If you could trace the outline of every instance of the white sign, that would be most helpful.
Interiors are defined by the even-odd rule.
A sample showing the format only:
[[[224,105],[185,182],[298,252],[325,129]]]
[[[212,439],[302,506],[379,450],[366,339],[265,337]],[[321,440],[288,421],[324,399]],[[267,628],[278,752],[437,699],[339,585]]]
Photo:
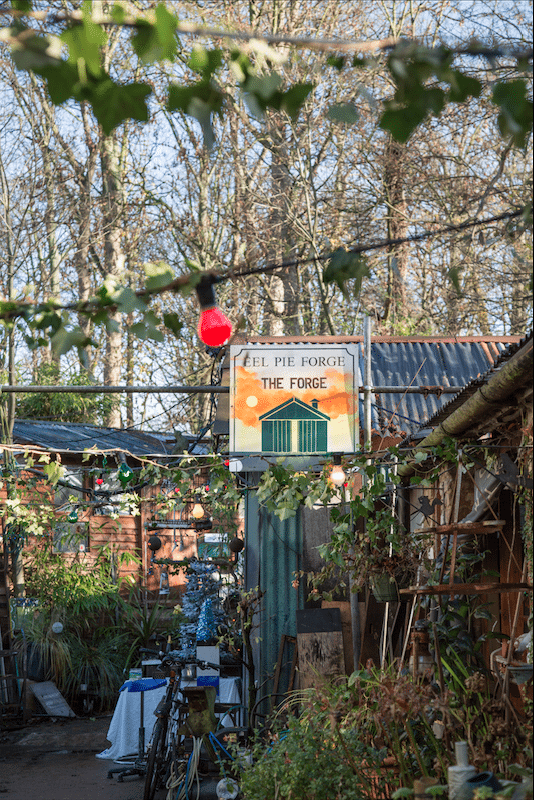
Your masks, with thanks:
[[[355,344],[325,345],[276,344],[272,345],[233,345],[230,349],[231,368],[230,383],[230,452],[234,454],[288,454],[292,455],[355,452],[359,443],[358,410],[358,352]]]

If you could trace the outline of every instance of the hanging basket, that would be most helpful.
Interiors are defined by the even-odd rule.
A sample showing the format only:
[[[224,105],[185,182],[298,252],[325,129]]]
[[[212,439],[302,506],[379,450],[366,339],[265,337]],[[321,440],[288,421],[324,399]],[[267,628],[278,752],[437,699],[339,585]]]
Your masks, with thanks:
[[[376,576],[371,579],[371,588],[376,601],[381,603],[398,602],[400,598],[399,594],[397,580],[388,574],[384,574]]]

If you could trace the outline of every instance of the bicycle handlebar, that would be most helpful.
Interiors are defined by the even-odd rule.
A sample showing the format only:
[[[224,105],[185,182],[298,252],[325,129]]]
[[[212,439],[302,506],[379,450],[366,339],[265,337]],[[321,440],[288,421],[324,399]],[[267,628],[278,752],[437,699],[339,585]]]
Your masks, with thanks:
[[[185,666],[189,664],[198,666],[202,669],[211,668],[220,670],[222,665],[199,659],[193,656],[185,656],[179,653],[181,652],[173,649],[167,653],[142,647],[138,649],[142,653],[152,654],[161,660],[162,664],[171,665]]]

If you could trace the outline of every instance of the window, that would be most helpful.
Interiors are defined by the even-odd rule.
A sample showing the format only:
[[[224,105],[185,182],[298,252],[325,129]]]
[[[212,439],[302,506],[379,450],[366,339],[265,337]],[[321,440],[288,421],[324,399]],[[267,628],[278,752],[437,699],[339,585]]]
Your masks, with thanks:
[[[93,486],[97,493],[95,499],[98,503],[103,503],[95,507],[94,514],[105,516],[120,515],[128,515],[131,510],[120,506],[121,497],[124,492],[123,486],[118,479],[118,471],[111,472],[102,474],[103,484]]]

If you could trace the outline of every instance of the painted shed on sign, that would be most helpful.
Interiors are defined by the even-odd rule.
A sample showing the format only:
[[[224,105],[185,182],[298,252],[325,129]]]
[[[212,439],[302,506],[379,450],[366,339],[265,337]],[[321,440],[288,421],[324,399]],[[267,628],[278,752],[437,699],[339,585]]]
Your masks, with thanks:
[[[259,417],[262,428],[262,448],[264,452],[272,452],[289,453],[293,452],[306,453],[315,453],[328,452],[328,423],[330,417],[318,409],[318,400],[314,399],[310,405],[294,397],[265,413]]]

